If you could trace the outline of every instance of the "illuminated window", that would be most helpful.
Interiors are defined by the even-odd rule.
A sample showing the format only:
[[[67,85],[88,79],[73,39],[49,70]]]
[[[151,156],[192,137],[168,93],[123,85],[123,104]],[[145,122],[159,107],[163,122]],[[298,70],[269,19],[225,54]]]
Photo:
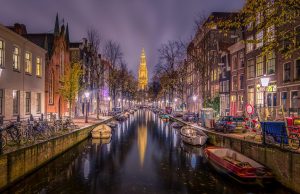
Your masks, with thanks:
[[[275,73],[275,66],[276,58],[274,50],[273,52],[269,53],[267,56],[267,74],[271,74]]]
[[[30,114],[31,112],[31,93],[30,92],[26,92],[25,95],[25,110],[26,114]]]
[[[263,57],[262,56],[258,56],[257,58],[256,56],[256,76],[262,76],[263,74]]]
[[[54,76],[53,72],[50,73],[49,84],[49,104],[53,104],[54,102],[54,92],[53,94],[54,88]]]
[[[20,97],[20,91],[14,90],[13,91],[13,115],[19,115]]]
[[[248,103],[252,105],[254,105],[254,86],[248,86],[248,92],[247,90],[248,98]]]
[[[25,54],[25,72],[31,74],[32,72],[32,57],[31,53],[27,52]]]
[[[20,70],[20,51],[18,47],[14,47],[13,54],[13,69],[16,70]]]
[[[3,67],[4,65],[4,41],[0,40],[0,67]]]
[[[253,40],[253,36],[251,36],[247,38],[246,49],[246,51],[247,53],[252,51],[254,48]]]
[[[263,92],[259,91],[257,91],[256,96],[256,105],[260,105],[259,106],[263,105]]]
[[[40,77],[42,76],[42,65],[41,58],[37,57],[36,60],[36,75]]]
[[[41,93],[37,93],[37,104],[36,111],[37,113],[41,113]]]

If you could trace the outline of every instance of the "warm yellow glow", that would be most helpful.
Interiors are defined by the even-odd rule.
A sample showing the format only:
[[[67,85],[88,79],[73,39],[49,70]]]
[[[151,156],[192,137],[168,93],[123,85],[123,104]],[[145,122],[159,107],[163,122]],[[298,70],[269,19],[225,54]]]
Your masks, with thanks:
[[[138,86],[139,90],[145,90],[147,86],[148,82],[148,77],[146,61],[145,51],[143,48],[142,51],[140,59],[140,63],[138,79]]]
[[[147,144],[147,130],[145,126],[142,126],[138,128],[138,147],[140,162],[141,167],[143,167],[143,166],[145,155]]]

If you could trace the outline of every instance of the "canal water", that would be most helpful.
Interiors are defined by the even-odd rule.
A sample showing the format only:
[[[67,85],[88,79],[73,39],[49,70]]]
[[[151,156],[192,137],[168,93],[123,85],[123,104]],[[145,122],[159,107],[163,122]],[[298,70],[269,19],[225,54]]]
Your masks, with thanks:
[[[101,193],[115,194],[113,193],[126,194],[159,193],[166,194],[178,193],[229,194],[238,194],[242,193],[249,194],[256,193],[289,194],[290,192],[278,183],[267,186],[244,186],[225,176],[218,174],[207,162],[204,157],[202,148],[189,146],[181,142],[179,133],[176,129],[172,129],[169,124],[162,121],[152,112],[145,110],[139,110],[126,121],[119,124],[118,128],[114,130],[111,142],[89,139],[79,144],[28,177],[10,188],[4,193],[73,193]]]

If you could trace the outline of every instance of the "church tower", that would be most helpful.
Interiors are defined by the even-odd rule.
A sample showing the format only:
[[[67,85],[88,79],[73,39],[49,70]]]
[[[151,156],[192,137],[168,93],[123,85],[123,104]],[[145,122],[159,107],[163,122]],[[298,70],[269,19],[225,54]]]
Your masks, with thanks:
[[[146,61],[145,51],[143,47],[140,59],[140,63],[138,77],[138,89],[141,90],[145,90],[147,89],[148,79],[148,75]]]

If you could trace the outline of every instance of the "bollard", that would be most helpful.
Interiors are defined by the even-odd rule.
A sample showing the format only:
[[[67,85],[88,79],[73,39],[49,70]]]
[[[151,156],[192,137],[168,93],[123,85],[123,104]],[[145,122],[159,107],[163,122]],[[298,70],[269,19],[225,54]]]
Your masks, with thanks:
[[[41,117],[41,121],[45,120],[44,119],[44,114],[42,112]]]
[[[20,115],[17,115],[17,122],[20,122]]]
[[[4,116],[0,116],[0,125],[3,125],[4,123]]]
[[[30,114],[30,121],[33,121],[34,119],[32,114]]]

